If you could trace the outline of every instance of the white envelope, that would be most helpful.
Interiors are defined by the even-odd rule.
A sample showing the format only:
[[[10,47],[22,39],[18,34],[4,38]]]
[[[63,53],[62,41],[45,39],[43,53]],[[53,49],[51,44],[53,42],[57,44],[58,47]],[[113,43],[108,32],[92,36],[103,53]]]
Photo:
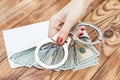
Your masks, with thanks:
[[[46,38],[48,37],[48,31],[49,21],[45,21],[43,22],[32,24],[18,28],[16,28],[8,30],[4,30],[3,33],[5,43],[7,54],[8,60],[11,67],[12,68],[20,67],[21,66],[17,64],[12,62],[9,58],[15,53],[23,51],[32,47],[36,46],[42,41]]]

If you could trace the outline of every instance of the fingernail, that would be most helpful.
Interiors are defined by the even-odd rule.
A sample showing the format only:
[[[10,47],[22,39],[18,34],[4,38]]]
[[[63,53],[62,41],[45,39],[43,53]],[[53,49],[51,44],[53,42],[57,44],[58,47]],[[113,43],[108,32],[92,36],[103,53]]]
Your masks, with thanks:
[[[83,27],[81,27],[80,30],[84,31],[86,29]]]
[[[64,40],[63,39],[62,37],[58,37],[56,42],[59,44],[60,43]]]
[[[83,34],[84,33],[80,33],[79,36],[82,36]]]

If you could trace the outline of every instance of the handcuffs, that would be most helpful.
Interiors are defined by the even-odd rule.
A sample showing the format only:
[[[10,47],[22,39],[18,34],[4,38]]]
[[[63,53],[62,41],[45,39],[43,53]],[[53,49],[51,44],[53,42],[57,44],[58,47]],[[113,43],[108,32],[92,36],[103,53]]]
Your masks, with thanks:
[[[102,40],[103,36],[102,31],[99,29],[94,25],[89,23],[83,22],[79,23],[78,23],[75,27],[72,33],[72,39],[75,40],[76,40],[84,44],[96,44],[100,42]],[[64,51],[64,56],[62,60],[58,63],[53,65],[48,65],[42,62],[39,58],[38,53],[39,55],[39,50],[44,44],[51,43],[56,43],[54,41],[56,40],[58,33],[56,35],[51,38],[53,39],[49,38],[46,39],[40,43],[39,44],[36,48],[35,51],[35,61],[42,67],[48,69],[54,69],[59,67],[63,65],[66,61],[68,57],[68,47],[71,41],[71,39],[69,36],[63,45],[60,45],[63,47]],[[88,42],[82,40],[76,35],[75,30],[76,32],[76,27],[80,27],[81,26],[90,27],[94,29],[94,31],[95,29],[98,34],[98,37],[96,41],[92,42],[88,41]]]

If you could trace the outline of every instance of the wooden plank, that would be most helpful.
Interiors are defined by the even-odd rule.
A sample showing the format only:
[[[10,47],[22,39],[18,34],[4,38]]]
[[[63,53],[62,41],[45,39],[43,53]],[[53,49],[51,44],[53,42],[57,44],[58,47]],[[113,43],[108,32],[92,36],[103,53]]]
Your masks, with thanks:
[[[120,46],[114,53],[107,61],[104,65],[105,66],[101,66],[103,67],[96,73],[98,74],[94,74],[96,75],[91,79],[94,80],[120,80]]]
[[[53,0],[55,1],[50,0],[52,1],[40,1],[38,2],[32,1],[35,2],[26,6],[23,6],[25,7],[21,9],[17,9],[20,11],[16,11],[14,12],[14,9],[13,9],[11,13],[15,13],[6,18],[2,20],[1,24],[0,25],[0,30],[7,29],[11,28],[16,27],[17,24],[21,22],[25,25],[32,23],[34,23],[40,21],[48,20],[50,17],[52,15],[62,8],[65,4],[69,2],[69,0],[67,1],[68,0],[59,1]],[[48,10],[49,8],[49,14],[48,12],[47,8]],[[34,7],[32,6],[37,5]],[[55,4],[58,3],[60,4]],[[18,25],[21,26],[23,25]],[[63,3],[64,1],[64,5]],[[4,16],[3,14],[2,16]],[[34,8],[31,8],[32,7]]]
[[[28,1],[29,0],[24,0],[24,1],[18,4],[12,8],[11,8],[7,11],[5,12],[10,14],[2,14],[0,20],[1,18],[0,22],[1,20],[0,29],[1,30],[2,30],[6,28],[7,30],[7,27],[10,28],[14,26],[18,23],[23,19],[24,19],[29,16],[30,16],[33,11],[40,6],[40,5],[45,3],[45,1],[41,1],[35,0],[33,2],[29,2],[32,0]]]
[[[87,17],[90,13],[90,12],[94,11],[94,8],[95,10],[97,6],[101,4],[103,4],[101,3],[105,0],[94,0],[88,7],[86,11],[85,16],[83,19],[83,21],[85,17],[86,19],[86,15]]]
[[[32,69],[28,69],[24,74],[25,75],[23,75],[17,79],[20,80],[24,80],[22,79],[27,80],[33,80],[34,79],[35,80],[39,80],[37,79],[42,80],[50,80],[51,77],[53,72],[52,70],[38,70],[34,68],[30,68]]]
[[[6,51],[4,47],[1,47],[0,50],[0,62],[2,62],[6,57]]]
[[[118,48],[116,47],[120,47],[119,43],[120,45],[120,21],[119,23],[120,19],[120,14],[119,12],[116,16],[115,14],[117,13],[119,11],[120,12],[120,8],[117,7],[120,7],[120,1],[114,0],[115,1],[111,0],[108,2],[110,3],[105,4],[107,5],[111,5],[111,9],[109,6],[106,6],[106,10],[107,10],[109,9],[113,15],[114,15],[115,15],[114,19],[113,19],[109,25],[107,25],[111,27],[110,28],[106,28],[106,30],[107,30],[111,29],[114,33],[114,35],[110,38],[108,38],[104,39],[103,45],[104,44],[106,44],[103,48],[104,51],[107,51],[103,54],[105,54],[105,56],[110,57],[106,63],[102,67],[93,78],[93,80],[99,79],[100,80],[119,80],[120,78],[120,59],[119,61],[120,57],[119,59],[120,53],[119,55],[120,51],[119,53],[120,49],[119,51],[120,48],[117,49],[115,53],[113,49]],[[113,5],[116,4],[118,5]],[[113,11],[116,10],[117,10],[117,11]],[[113,12],[117,12],[116,13],[115,13]]]
[[[89,21],[91,23],[95,24],[104,32],[106,30],[112,30],[114,35],[110,38],[104,38],[102,42],[102,45],[104,45],[100,47],[103,49],[99,51],[102,51],[103,50],[105,56],[108,57],[114,52],[115,49],[119,47],[120,40],[119,39],[119,29],[120,21],[119,23],[120,19],[120,12],[119,14],[120,10],[120,1],[116,0],[105,0],[107,1],[103,1],[105,2],[99,6],[91,13],[86,17],[85,21]],[[107,48],[108,50],[106,53]],[[117,4],[119,5],[114,5]]]
[[[50,80],[56,80],[56,78],[60,76],[62,73],[63,75],[63,71],[54,71],[52,75]]]
[[[31,3],[32,5],[32,0],[23,0],[19,2],[18,0],[18,2],[15,0],[10,0],[10,3],[9,0],[5,2],[7,3],[1,7],[3,9],[0,10],[0,14],[3,16],[0,16],[0,21],[2,21],[9,16],[15,12],[16,12],[20,10],[26,6],[27,5]],[[36,0],[35,1],[36,3]],[[15,3],[16,3],[16,4],[15,5]],[[10,5],[9,6],[9,4],[10,4]],[[6,9],[6,7],[7,7],[7,8]],[[7,14],[6,15],[6,13],[7,13]]]
[[[15,80],[26,71],[27,68],[23,67],[25,68],[21,68],[11,69],[8,63],[7,59],[3,60],[5,61],[0,62],[0,80]]]
[[[0,8],[4,6],[8,1],[9,0],[1,0],[0,3]]]
[[[63,5],[64,6],[70,1],[68,0],[59,1],[53,0],[54,1],[50,0],[52,1],[46,3],[42,5],[42,8],[40,7],[35,10],[31,15],[26,18],[22,20],[16,25],[14,26],[18,27],[16,26],[21,26],[33,23],[36,23],[42,21],[49,20],[51,16],[58,12],[62,7],[63,9]],[[49,9],[49,12],[46,10]]]
[[[18,78],[18,80],[24,80],[22,79],[27,80],[34,80],[32,79],[37,80],[39,79],[40,80],[55,80],[56,77],[60,75],[61,71],[59,72],[54,71],[50,70],[40,70],[33,68],[29,69],[23,74],[23,75]],[[52,76],[53,76],[55,77],[51,79]],[[32,76],[31,77],[31,75],[32,75]]]
[[[5,48],[3,36],[1,31],[0,33],[0,62],[2,62],[6,57],[6,49]]]
[[[3,14],[4,12],[6,12],[6,9],[8,11],[11,7],[14,7],[16,4],[20,3],[20,0],[4,0],[4,1],[0,1],[0,2],[3,2],[3,3],[0,3],[0,15]],[[4,2],[4,1],[6,1]]]

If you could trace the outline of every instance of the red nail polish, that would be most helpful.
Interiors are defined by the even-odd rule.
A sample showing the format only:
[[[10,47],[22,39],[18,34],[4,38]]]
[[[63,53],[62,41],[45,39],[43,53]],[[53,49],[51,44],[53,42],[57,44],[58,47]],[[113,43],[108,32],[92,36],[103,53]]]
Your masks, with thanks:
[[[80,33],[79,36],[82,36],[83,34],[84,33]]]
[[[86,29],[83,27],[81,27],[80,30],[84,31]]]
[[[62,42],[63,40],[63,38],[62,37],[58,37],[56,41],[58,44]]]

